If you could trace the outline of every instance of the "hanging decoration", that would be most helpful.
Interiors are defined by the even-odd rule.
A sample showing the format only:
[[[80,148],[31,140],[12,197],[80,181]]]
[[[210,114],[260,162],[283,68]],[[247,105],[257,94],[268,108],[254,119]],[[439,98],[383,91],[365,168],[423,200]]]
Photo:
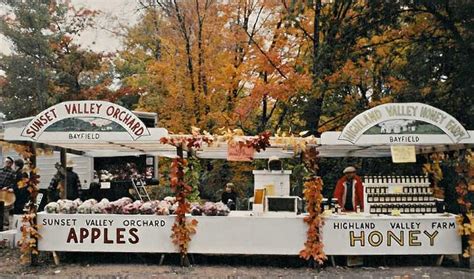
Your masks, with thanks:
[[[471,252],[474,247],[474,216],[472,210],[472,199],[474,187],[474,153],[470,150],[463,150],[458,154],[455,169],[458,175],[458,181],[455,189],[458,197],[457,200],[460,210],[460,214],[456,219],[458,224],[459,232],[463,239],[463,257],[468,259],[471,255]]]
[[[300,257],[301,257],[307,260],[313,259],[318,265],[322,265],[327,258],[323,250],[323,246],[319,228],[324,224],[321,218],[321,204],[323,197],[321,193],[323,185],[322,179],[319,177],[310,177],[304,184],[304,197],[306,201],[306,209],[308,213],[308,216],[304,218],[304,222],[308,224],[307,238],[304,249],[300,251]]]
[[[30,194],[30,200],[27,206],[28,211],[23,215],[22,220],[21,233],[22,237],[18,244],[19,244],[21,252],[20,259],[22,263],[29,263],[34,264],[36,256],[39,254],[38,247],[38,240],[42,237],[38,232],[39,226],[37,223],[37,213],[36,200],[39,190],[39,177],[40,177],[37,173],[37,169],[31,166],[30,173],[28,178],[25,178],[18,182],[18,187],[20,188],[27,187]]]
[[[191,236],[196,233],[196,229],[198,222],[196,219],[186,220],[186,214],[190,213],[191,207],[189,200],[190,196],[193,192],[193,187],[185,183],[185,170],[188,165],[188,161],[184,157],[183,151],[186,150],[188,157],[194,156],[195,152],[194,149],[198,149],[205,143],[209,144],[213,140],[206,136],[202,136],[193,131],[193,135],[186,137],[163,138],[159,141],[163,144],[168,144],[176,147],[177,149],[178,157],[174,158],[171,165],[171,170],[170,174],[171,180],[170,186],[175,195],[178,206],[175,212],[176,216],[175,221],[172,227],[172,232],[171,237],[175,245],[177,245],[181,256],[180,261],[182,266],[189,266],[189,260],[187,256],[189,244],[191,240]]]
[[[186,172],[192,171],[193,167],[189,160],[195,160],[196,152],[206,144],[209,146],[217,137],[213,136],[206,132],[202,135],[199,129],[193,127],[191,136],[175,136],[167,138],[161,138],[160,141],[163,144],[168,144],[176,147],[178,156],[172,161],[170,174],[172,191],[174,191],[178,207],[175,212],[176,216],[175,223],[173,224],[171,237],[174,244],[178,246],[179,251],[181,255],[181,266],[189,266],[189,260],[187,256],[189,244],[191,240],[191,236],[196,233],[196,228],[199,222],[195,219],[187,220],[185,215],[191,211],[190,199],[194,197],[194,191],[193,186],[185,182],[190,180],[186,178]],[[245,139],[242,143],[249,147],[254,148],[256,152],[260,152],[270,146],[270,132],[264,132],[254,137]],[[184,159],[184,150],[187,154],[188,160]]]

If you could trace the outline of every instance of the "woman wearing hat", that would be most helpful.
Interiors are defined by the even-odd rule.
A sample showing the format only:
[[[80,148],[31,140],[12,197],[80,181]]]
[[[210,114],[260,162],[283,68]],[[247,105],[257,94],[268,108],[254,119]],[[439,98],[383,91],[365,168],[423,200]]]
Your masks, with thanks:
[[[338,199],[338,202],[342,209],[346,211],[354,211],[358,205],[362,211],[364,206],[363,201],[363,186],[362,181],[360,177],[356,175],[356,169],[351,166],[348,167],[343,170],[344,176],[338,180],[334,192],[333,197]]]
[[[66,198],[70,200],[74,200],[78,198],[79,196],[79,191],[81,187],[81,185],[79,177],[77,173],[73,171],[73,167],[75,167],[76,166],[72,160],[68,160],[66,166]]]

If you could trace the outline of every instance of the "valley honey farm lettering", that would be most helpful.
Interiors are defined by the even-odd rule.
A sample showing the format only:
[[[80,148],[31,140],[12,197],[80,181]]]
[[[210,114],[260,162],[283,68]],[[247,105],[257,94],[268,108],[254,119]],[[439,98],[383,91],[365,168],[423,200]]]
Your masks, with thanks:
[[[421,222],[414,221],[404,222],[393,221],[389,223],[389,227],[384,229],[378,228],[375,222],[334,222],[332,225],[334,230],[344,230],[348,231],[348,237],[346,240],[351,247],[387,247],[422,246],[422,243],[429,243],[428,246],[436,246],[441,240],[437,238],[441,230],[456,230],[456,225],[454,221],[432,221],[428,224],[423,226]]]
[[[463,139],[469,138],[470,136],[461,124],[452,116],[438,109],[428,105],[419,103],[391,103],[377,106],[358,115],[347,124],[341,133],[340,139],[348,141],[352,143],[356,143],[362,134],[369,129],[374,126],[385,121],[392,120],[401,120],[406,119],[422,121],[434,125],[439,128],[456,143]],[[390,142],[416,142],[419,140],[414,137],[404,136],[400,137],[391,138]]]
[[[78,117],[94,117],[106,119],[114,122],[124,127],[134,140],[145,135],[149,135],[149,132],[146,127],[140,119],[130,111],[118,105],[103,101],[72,101],[58,104],[45,110],[36,116],[25,128],[21,135],[32,139],[37,140],[42,133],[51,125],[63,119]],[[96,134],[93,135],[86,136],[91,139],[98,139],[98,137]],[[73,139],[77,139],[76,135]]]

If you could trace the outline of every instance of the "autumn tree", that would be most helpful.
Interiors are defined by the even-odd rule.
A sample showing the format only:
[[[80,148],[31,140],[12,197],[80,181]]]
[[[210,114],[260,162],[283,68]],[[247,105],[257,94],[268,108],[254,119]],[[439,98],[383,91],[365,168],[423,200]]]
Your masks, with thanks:
[[[104,61],[104,55],[80,48],[78,44],[74,42],[74,37],[79,36],[81,31],[92,24],[96,12],[88,9],[76,9],[68,2],[61,2],[44,0],[27,2],[23,1],[2,0],[1,3],[10,11],[0,19],[0,32],[11,42],[13,53],[0,56],[0,69],[5,72],[5,81],[2,85],[2,101],[0,108],[9,118],[16,118],[34,115],[51,105],[62,101],[87,98],[94,98],[107,99],[107,94],[100,94],[104,92],[111,93],[107,86],[111,81],[110,72],[106,71],[107,65]]]

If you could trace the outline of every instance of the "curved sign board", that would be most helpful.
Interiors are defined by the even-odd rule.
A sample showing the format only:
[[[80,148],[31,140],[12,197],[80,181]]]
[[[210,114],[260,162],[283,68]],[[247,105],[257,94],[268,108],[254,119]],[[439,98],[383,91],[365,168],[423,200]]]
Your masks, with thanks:
[[[22,131],[21,136],[30,138],[36,142],[46,130],[53,130],[59,132],[97,132],[101,132],[120,131],[128,133],[134,141],[143,136],[149,136],[150,132],[142,121],[133,113],[127,109],[116,104],[104,101],[68,101],[53,106],[43,111],[30,121]]]
[[[358,115],[348,123],[340,134],[339,140],[347,141],[353,144],[357,143],[362,135],[397,135],[404,136],[419,134],[434,134],[445,134],[451,139],[454,144],[471,137],[465,129],[456,119],[447,113],[432,106],[420,103],[389,103],[374,107]]]

